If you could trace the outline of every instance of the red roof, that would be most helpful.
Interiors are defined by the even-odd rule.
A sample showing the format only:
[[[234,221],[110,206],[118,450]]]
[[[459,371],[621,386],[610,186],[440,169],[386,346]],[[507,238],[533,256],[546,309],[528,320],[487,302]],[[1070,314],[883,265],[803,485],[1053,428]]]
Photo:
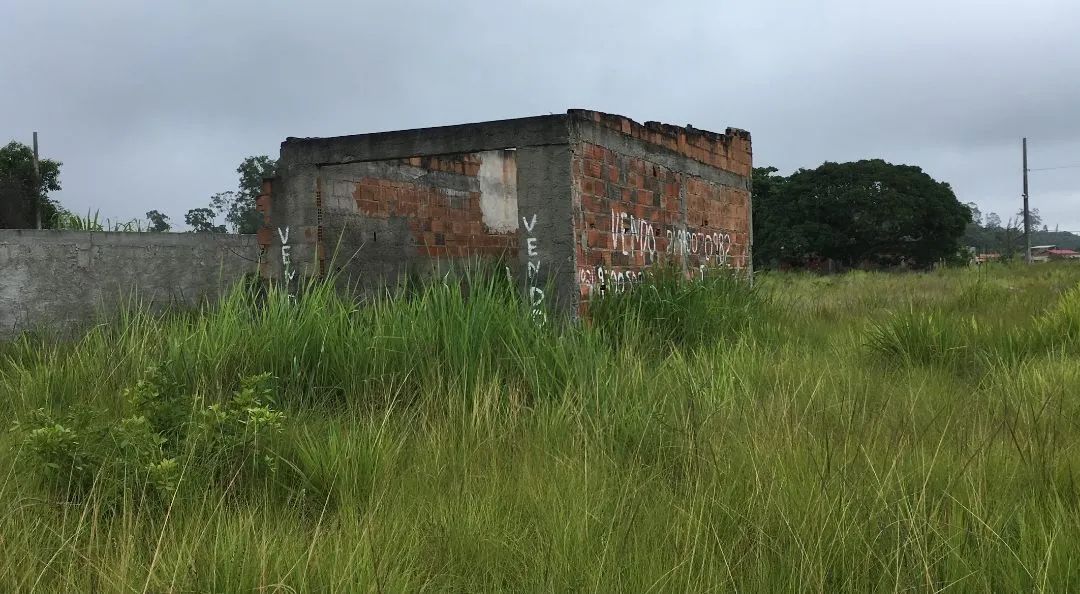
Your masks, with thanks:
[[[1046,252],[1052,255],[1067,256],[1076,255],[1080,255],[1080,252],[1068,249],[1050,249]]]

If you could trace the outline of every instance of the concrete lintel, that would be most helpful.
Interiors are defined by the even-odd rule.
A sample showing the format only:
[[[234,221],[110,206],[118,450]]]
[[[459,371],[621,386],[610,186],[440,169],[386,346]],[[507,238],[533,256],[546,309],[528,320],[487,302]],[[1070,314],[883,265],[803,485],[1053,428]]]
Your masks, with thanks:
[[[566,114],[550,115],[457,125],[325,138],[288,138],[281,145],[281,163],[289,165],[321,165],[402,158],[417,156],[465,153],[520,147],[569,144],[568,118]]]
[[[387,180],[434,186],[464,192],[479,191],[479,183],[475,178],[438,171],[434,171],[402,164],[394,161],[365,161],[322,166],[319,171],[325,181],[330,180],[334,181],[349,180],[356,182],[367,176]]]

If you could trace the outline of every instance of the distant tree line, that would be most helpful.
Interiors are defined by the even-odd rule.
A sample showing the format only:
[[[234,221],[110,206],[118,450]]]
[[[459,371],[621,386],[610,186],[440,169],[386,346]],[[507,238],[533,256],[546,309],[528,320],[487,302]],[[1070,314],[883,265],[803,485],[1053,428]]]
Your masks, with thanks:
[[[972,214],[972,221],[967,225],[962,240],[964,245],[973,248],[978,254],[998,254],[1005,260],[1021,257],[1026,247],[1024,235],[1024,219],[1022,209],[1004,221],[997,213],[991,212],[984,214],[975,203],[968,203],[967,206]],[[1029,213],[1032,245],[1055,245],[1059,247],[1071,249],[1080,249],[1080,236],[1067,231],[1050,230],[1043,220],[1037,208]]]
[[[37,223],[37,209],[40,202],[42,228],[49,229],[109,230],[164,232],[173,230],[169,216],[156,209],[145,213],[146,221],[137,220],[114,223],[100,221],[95,214],[83,217],[70,212],[49,196],[50,192],[61,190],[60,179],[61,162],[45,158],[39,160],[40,179],[35,176],[33,164],[33,149],[19,142],[13,141],[0,149],[0,228],[35,228]],[[246,157],[236,169],[239,176],[237,189],[217,193],[211,196],[208,206],[188,210],[183,219],[193,232],[239,233],[248,234],[255,233],[261,224],[261,216],[255,209],[255,199],[260,193],[263,179],[275,175],[276,161],[265,155]]]

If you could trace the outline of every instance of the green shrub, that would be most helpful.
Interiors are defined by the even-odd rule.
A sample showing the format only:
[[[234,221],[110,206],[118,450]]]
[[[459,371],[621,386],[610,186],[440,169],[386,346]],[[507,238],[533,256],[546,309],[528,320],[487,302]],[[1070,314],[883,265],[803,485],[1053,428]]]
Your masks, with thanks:
[[[284,413],[274,409],[271,404],[270,375],[265,373],[243,379],[241,389],[225,404],[216,403],[200,409],[191,436],[196,457],[205,468],[219,480],[229,480],[238,473],[246,471],[250,474],[277,470],[277,458],[272,448],[273,440],[282,430],[285,417]]]
[[[25,440],[25,445],[38,464],[37,471],[43,483],[52,488],[62,488],[81,493],[88,489],[93,477],[87,470],[96,464],[84,449],[84,445],[75,430],[45,415],[44,411],[38,411],[37,418],[33,429],[28,430]]]
[[[60,419],[39,408],[28,422],[16,425],[16,430],[24,433],[24,444],[29,456],[27,471],[38,478],[40,484],[49,491],[66,500],[79,501],[94,493],[103,501],[114,502],[125,494],[142,491],[146,486],[165,485],[164,481],[148,483],[152,466],[164,460],[162,445],[165,440],[153,430],[145,416],[126,417],[115,421],[106,419],[99,413],[83,408]]]
[[[202,399],[182,394],[176,385],[163,381],[161,371],[152,368],[125,392],[132,414],[116,419],[103,411],[80,406],[59,417],[39,408],[24,422],[15,424],[14,430],[22,435],[27,453],[27,471],[38,478],[41,485],[62,499],[78,501],[93,494],[108,507],[129,496],[168,498],[178,489],[182,469],[193,476],[227,477],[246,470],[273,472],[278,464],[270,444],[282,429],[286,416],[270,406],[269,374],[263,374],[242,380],[242,386],[226,404],[202,405]],[[186,469],[181,468],[180,459],[191,461]]]
[[[192,414],[192,408],[195,402],[178,382],[166,378],[159,367],[153,366],[145,371],[143,376],[132,386],[123,391],[124,400],[133,412],[142,415],[146,419],[151,430],[167,438],[171,452],[181,442]]]

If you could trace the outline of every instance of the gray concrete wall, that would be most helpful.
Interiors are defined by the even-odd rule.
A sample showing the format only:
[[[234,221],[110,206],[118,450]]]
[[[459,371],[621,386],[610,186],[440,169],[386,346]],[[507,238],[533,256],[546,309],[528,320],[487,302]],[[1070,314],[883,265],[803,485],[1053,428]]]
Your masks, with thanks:
[[[571,196],[571,154],[569,144],[520,148],[517,152],[519,233],[521,241],[518,253],[520,270],[526,271],[522,279],[526,294],[535,316],[542,316],[555,309],[565,312],[576,312],[578,302],[576,282],[574,212]]]
[[[180,304],[193,305],[204,299],[213,299],[248,274],[257,274],[259,249],[254,236],[181,233],[127,233],[21,230],[0,230],[0,338],[9,338],[24,330],[39,330],[69,332],[115,313],[134,292],[141,301],[157,308]]]

